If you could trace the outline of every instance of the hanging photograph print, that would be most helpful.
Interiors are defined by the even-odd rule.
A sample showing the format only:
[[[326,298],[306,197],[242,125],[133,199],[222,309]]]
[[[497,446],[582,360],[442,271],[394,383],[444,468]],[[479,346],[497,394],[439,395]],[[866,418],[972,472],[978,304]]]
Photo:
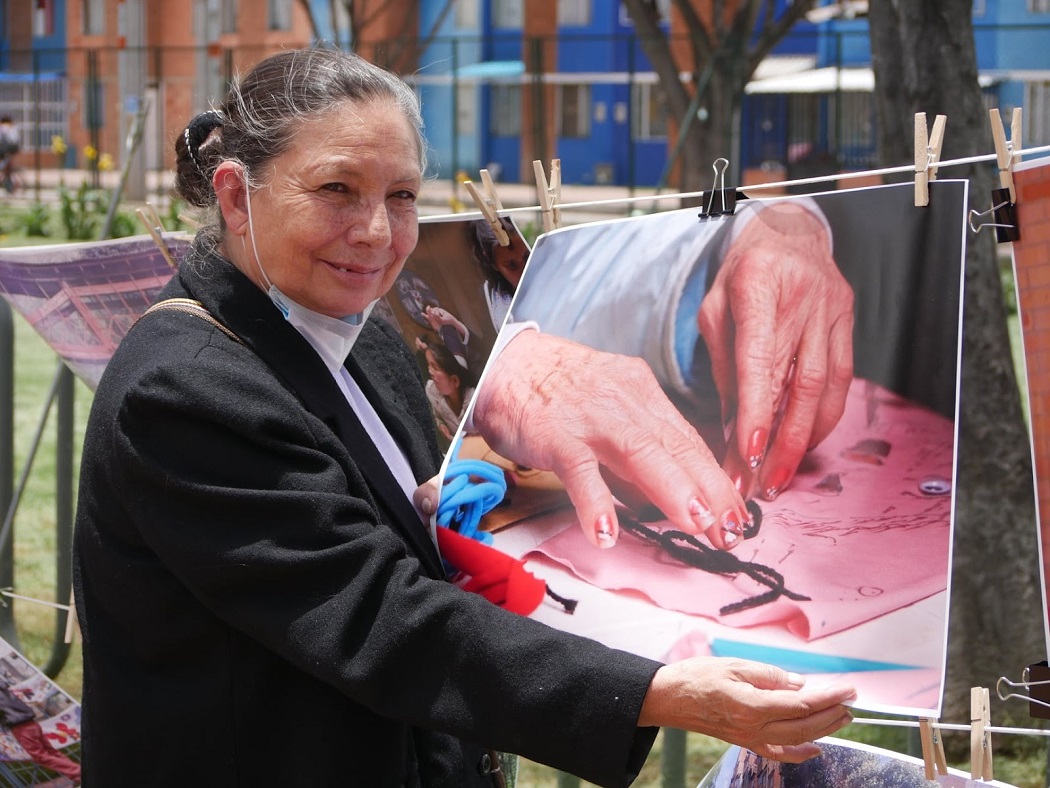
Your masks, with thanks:
[[[966,191],[965,180],[933,182],[929,207],[915,208],[910,184],[765,200],[741,200],[731,216],[700,219],[695,208],[564,228],[539,237],[511,307],[508,327],[542,331],[600,351],[644,359],[672,406],[689,422],[746,504],[746,512],[720,523],[673,525],[637,490],[606,474],[618,501],[615,544],[599,550],[594,533],[585,533],[559,479],[549,471],[494,452],[479,434],[460,434],[447,464],[438,523],[486,544],[512,575],[490,599],[514,596],[517,612],[622,649],[665,661],[700,655],[745,657],[779,665],[821,683],[844,678],[857,687],[861,709],[938,716],[943,690],[951,552]],[[491,586],[483,559],[472,553],[452,569],[463,587]],[[753,355],[775,351],[788,335],[803,337],[772,375]],[[755,386],[773,402],[771,431],[741,426],[755,422]],[[628,415],[638,429],[658,429],[660,403]],[[813,431],[798,438],[808,412]],[[499,386],[490,374],[481,386]],[[773,313],[782,324],[765,325]]]
[[[697,788],[828,788],[969,788],[983,786],[1013,788],[1006,783],[973,779],[963,771],[949,767],[947,773],[935,775],[936,780],[926,780],[923,760],[846,739],[826,738],[819,741],[822,752],[820,756],[798,764],[784,763],[765,758],[738,746],[731,746],[699,784]]]
[[[78,377],[94,390],[110,357],[129,328],[150,305],[176,271],[149,235],[103,241],[0,249],[0,293],[27,321]],[[189,248],[189,237],[178,233],[164,233],[162,237],[173,259],[178,261]]]
[[[80,784],[80,766],[81,712],[79,704],[7,642],[0,638],[0,785],[18,788],[25,786],[49,786],[56,788]]]
[[[1016,165],[1013,176],[1016,198],[1016,214],[1019,239],[1011,244],[1027,387],[1036,493],[1045,640],[1050,654],[1050,626],[1048,622],[1047,590],[1050,586],[1050,411],[1046,408],[1050,398],[1050,280],[1047,263],[1050,255],[1050,163],[1045,158]]]

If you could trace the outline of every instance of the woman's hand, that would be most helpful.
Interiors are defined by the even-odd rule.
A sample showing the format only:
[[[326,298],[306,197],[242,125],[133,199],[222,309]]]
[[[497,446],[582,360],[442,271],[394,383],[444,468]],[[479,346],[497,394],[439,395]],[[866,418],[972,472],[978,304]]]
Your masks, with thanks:
[[[440,499],[440,477],[436,475],[415,489],[413,496],[413,503],[417,511],[428,517],[435,513]]]
[[[698,324],[710,354],[714,379],[721,399],[724,421],[735,422],[723,465],[745,499],[756,493],[770,501],[790,483],[805,452],[820,443],[841,419],[853,373],[853,292],[832,258],[830,240],[823,224],[803,206],[787,202],[764,206],[735,239],[699,311]]]
[[[845,705],[857,696],[852,686],[840,685],[811,689],[804,688],[802,677],[765,664],[730,658],[698,657],[663,666],[656,673],[647,693],[638,722],[639,726],[668,726],[704,734],[747,748],[761,756],[789,762],[799,762],[820,754],[819,747],[812,741],[840,729],[853,719]]]
[[[527,329],[513,338],[496,358],[486,385],[480,388],[473,415],[475,427],[497,453],[526,466],[554,472],[564,484],[585,535],[597,547],[613,547],[619,534],[611,482],[622,501],[637,495],[658,508],[677,528],[690,533],[704,532],[713,545],[724,550],[737,544],[749,517],[744,502],[703,441],[663,393],[648,366],[640,359],[600,352],[583,345]]]

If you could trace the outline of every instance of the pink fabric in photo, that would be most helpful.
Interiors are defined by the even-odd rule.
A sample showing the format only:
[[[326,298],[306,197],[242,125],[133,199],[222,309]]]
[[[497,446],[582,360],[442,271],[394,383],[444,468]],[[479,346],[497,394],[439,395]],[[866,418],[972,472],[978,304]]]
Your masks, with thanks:
[[[662,608],[713,618],[723,624],[740,627],[777,623],[803,639],[811,640],[852,627],[947,589],[950,556],[954,439],[954,422],[859,378],[851,386],[844,416],[830,436],[806,457],[791,485],[773,502],[759,502],[764,515],[759,533],[732,551],[737,558],[766,566],[783,575],[788,590],[809,597],[809,601],[794,601],[785,597],[752,609],[720,615],[719,609],[769,590],[746,576],[719,576],[684,565],[653,545],[625,532],[613,550],[599,551],[587,542],[579,527],[570,527],[537,546],[528,558],[546,557],[568,568],[581,579],[605,589],[644,596]],[[651,523],[650,527],[665,528],[667,523]]]

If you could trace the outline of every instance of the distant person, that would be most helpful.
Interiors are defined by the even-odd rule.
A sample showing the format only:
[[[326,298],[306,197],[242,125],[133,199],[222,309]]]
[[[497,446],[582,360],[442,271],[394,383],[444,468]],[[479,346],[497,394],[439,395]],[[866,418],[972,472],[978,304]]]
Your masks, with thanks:
[[[15,158],[20,149],[20,131],[10,116],[0,116],[0,160],[2,164],[0,171],[4,188],[10,193],[14,191],[14,182],[13,178]]]

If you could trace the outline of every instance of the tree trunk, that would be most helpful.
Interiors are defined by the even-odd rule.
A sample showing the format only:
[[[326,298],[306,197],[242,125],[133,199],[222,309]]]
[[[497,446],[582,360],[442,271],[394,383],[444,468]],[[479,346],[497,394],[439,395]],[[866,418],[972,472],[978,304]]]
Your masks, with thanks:
[[[814,0],[796,0],[778,13],[764,0],[743,0],[729,5],[698,0],[680,0],[673,5],[678,24],[689,31],[689,40],[677,35],[673,43],[660,28],[657,4],[649,0],[623,0],[643,50],[659,79],[675,129],[688,122],[688,129],[677,162],[679,191],[688,193],[710,189],[714,178],[713,165],[718,158],[726,158],[731,162],[725,176],[727,186],[738,186],[737,121],[746,85],[759,61],[788,33],[792,25],[814,4]],[[697,90],[703,93],[698,107],[701,117],[689,116]],[[689,71],[693,73],[693,84],[687,88],[680,79],[680,73]]]
[[[959,440],[949,645],[943,720],[969,723],[970,687],[993,687],[1000,675],[1018,679],[1024,666],[1045,658],[1030,445],[1013,365],[994,238],[989,233],[969,234],[965,271]],[[869,5],[881,160],[888,166],[913,161],[913,120],[915,112],[926,112],[931,125],[935,113],[948,115],[942,161],[993,152],[989,123],[978,82],[970,0],[883,0]],[[939,177],[970,179],[970,208],[986,209],[994,186],[994,163],[981,163],[942,170]],[[991,716],[994,725],[1031,726],[1025,704],[998,702],[993,690]],[[968,738],[956,734],[945,739],[956,757],[968,758]],[[1041,746],[1031,737],[1012,737],[996,743],[996,749]]]

